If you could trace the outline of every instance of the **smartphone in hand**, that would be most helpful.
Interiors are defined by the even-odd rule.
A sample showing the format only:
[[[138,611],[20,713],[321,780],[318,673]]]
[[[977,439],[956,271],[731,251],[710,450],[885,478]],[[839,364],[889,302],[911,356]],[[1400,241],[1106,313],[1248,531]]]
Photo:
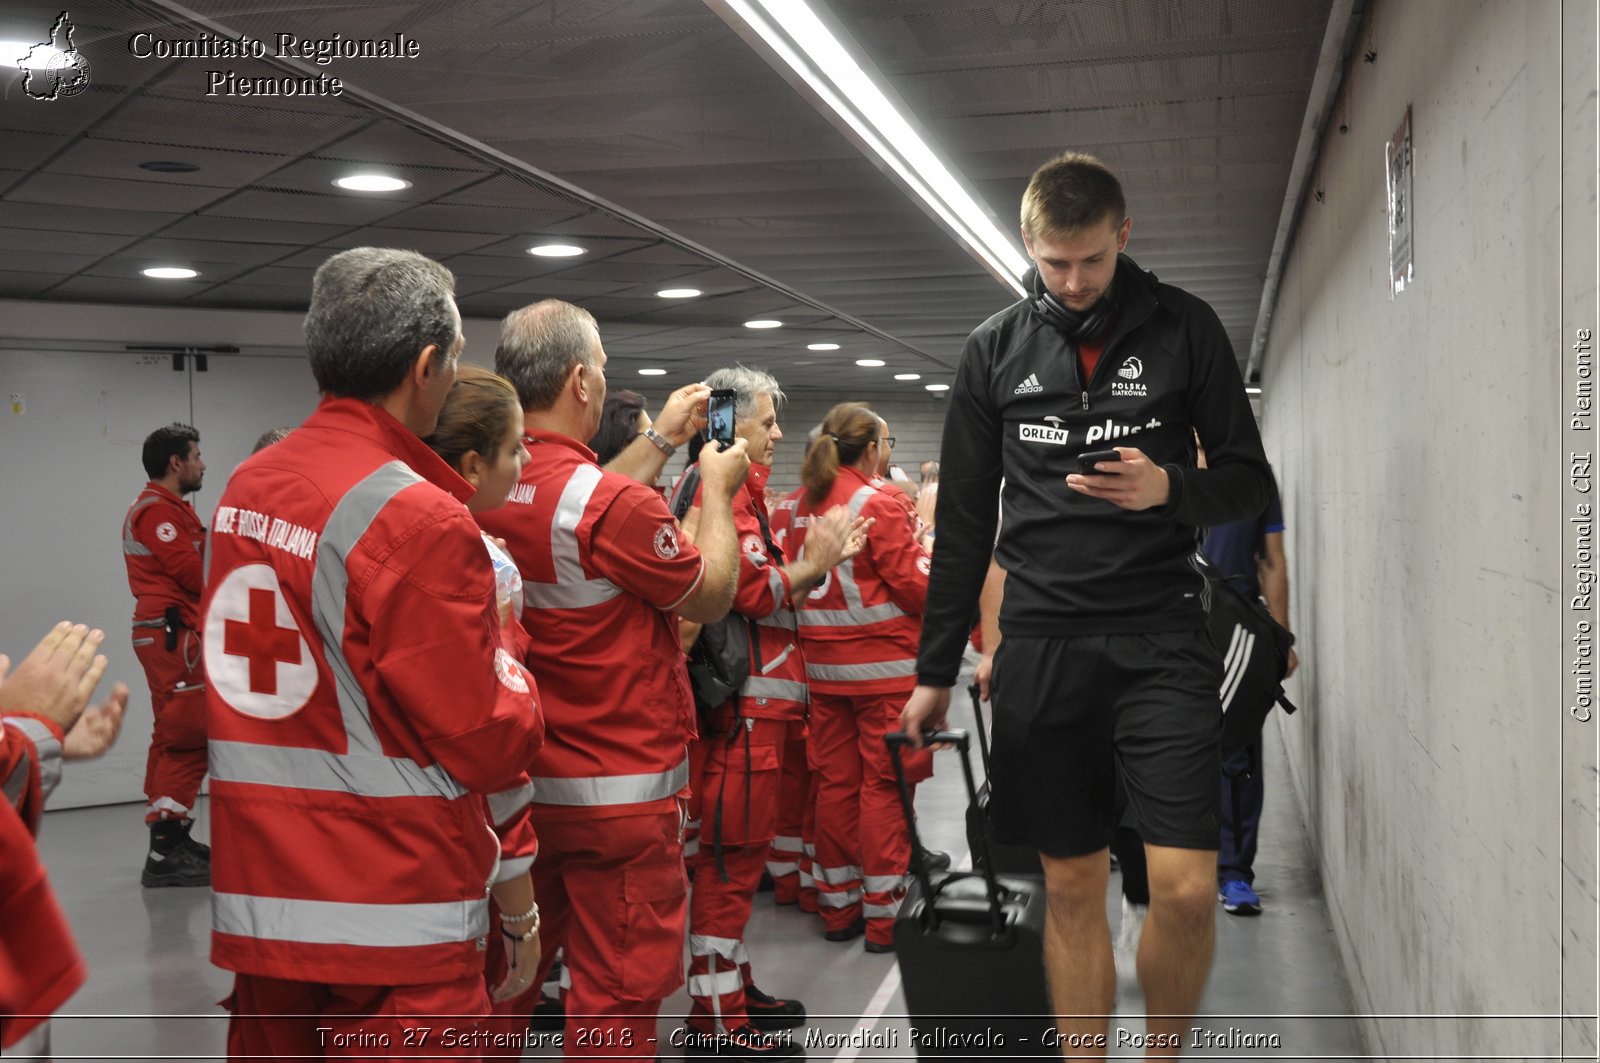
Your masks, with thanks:
[[[1096,463],[1121,462],[1120,453],[1114,449],[1102,450],[1080,453],[1077,458],[1079,465],[1079,472],[1084,475],[1108,475],[1109,471],[1095,468]]]
[[[708,400],[706,436],[707,441],[718,443],[723,447],[730,446],[734,439],[736,392],[732,389],[713,389]]]

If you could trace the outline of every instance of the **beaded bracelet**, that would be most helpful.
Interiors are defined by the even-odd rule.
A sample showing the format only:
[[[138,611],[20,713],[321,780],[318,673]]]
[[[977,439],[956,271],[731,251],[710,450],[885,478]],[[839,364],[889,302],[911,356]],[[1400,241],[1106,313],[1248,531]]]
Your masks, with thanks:
[[[510,940],[526,942],[536,936],[540,927],[540,912],[536,902],[528,912],[517,915],[509,915],[502,913],[501,918],[502,926],[501,931],[504,936]],[[520,934],[514,933],[506,928],[505,924],[522,922],[532,919],[532,924],[526,931]]]

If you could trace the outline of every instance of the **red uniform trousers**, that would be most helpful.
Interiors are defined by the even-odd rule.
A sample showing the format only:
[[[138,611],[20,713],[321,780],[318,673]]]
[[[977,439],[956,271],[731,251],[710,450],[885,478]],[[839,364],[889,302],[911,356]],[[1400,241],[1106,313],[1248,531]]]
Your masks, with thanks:
[[[481,1019],[490,1009],[480,973],[443,983],[398,986],[336,985],[291,981],[240,973],[235,976],[234,992],[222,1004],[232,1013],[228,1030],[228,1059],[253,1063],[286,1060],[353,1058],[476,1058],[482,1055],[482,1044],[475,1039]]]
[[[531,871],[541,914],[541,961],[533,986],[542,985],[558,950],[564,947],[567,988],[564,1058],[655,1059],[658,1052],[656,1022],[662,1001],[684,983],[683,949],[687,914],[687,884],[682,853],[685,812],[681,802],[676,810],[605,818],[553,819],[543,817],[538,803],[532,809],[541,849]]]
[[[156,620],[157,626],[134,625],[132,632],[133,648],[145,672],[153,709],[154,729],[148,754],[144,788],[148,799],[145,823],[164,818],[189,819],[207,769],[206,702],[205,681],[198,633],[185,627],[179,630],[176,649],[166,650],[166,629]]]
[[[884,735],[898,729],[898,717],[910,692],[845,695],[811,692],[811,732],[813,757],[820,779],[817,807],[817,839],[816,876],[820,911],[827,930],[843,930],[865,915],[867,940],[890,945],[910,859],[910,840]],[[908,782],[915,783],[931,776],[931,751],[902,751]]]
[[[752,982],[744,935],[774,833],[778,808],[784,743],[789,726],[785,721],[753,718],[734,721],[729,706],[724,708],[697,744],[703,747],[699,776],[692,785],[700,797],[701,825],[699,850],[688,865],[693,884],[690,912],[689,994],[693,1003],[689,1025],[710,1033],[719,1022],[725,1032],[748,1024],[744,987]]]
[[[815,775],[809,763],[807,724],[798,720],[789,722],[782,752],[782,774],[774,839],[767,860],[767,870],[774,882],[775,903],[786,905],[799,903],[803,910],[816,911],[816,891],[813,878],[812,859],[815,853]]]

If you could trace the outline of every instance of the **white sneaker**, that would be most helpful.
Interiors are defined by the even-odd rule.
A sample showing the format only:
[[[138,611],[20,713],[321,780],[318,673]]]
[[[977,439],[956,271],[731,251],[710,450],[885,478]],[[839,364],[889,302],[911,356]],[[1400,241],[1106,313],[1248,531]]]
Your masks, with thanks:
[[[1115,946],[1115,962],[1119,983],[1126,983],[1132,986],[1138,983],[1136,960],[1144,922],[1148,912],[1148,906],[1134,904],[1123,896],[1121,920]]]

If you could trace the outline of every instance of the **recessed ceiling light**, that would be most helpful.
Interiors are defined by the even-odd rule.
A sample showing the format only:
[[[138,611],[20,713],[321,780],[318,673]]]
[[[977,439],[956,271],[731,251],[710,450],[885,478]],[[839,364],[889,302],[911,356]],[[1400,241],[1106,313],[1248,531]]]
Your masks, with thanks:
[[[823,342],[813,343],[807,345],[807,349],[813,351],[829,351],[841,349],[838,343]]]
[[[929,384],[925,386],[925,390],[932,392],[941,392],[949,390],[950,385],[946,384]]]
[[[882,367],[886,364],[884,360],[867,358],[868,359],[856,359],[855,365],[862,367]]]
[[[1257,386],[1247,386],[1245,390],[1247,394],[1254,395],[1258,395],[1262,394],[1262,389]]]
[[[587,250],[576,245],[556,243],[536,245],[527,249],[529,254],[541,257],[572,257],[584,254]]]
[[[638,370],[638,374],[642,376],[663,376],[667,374],[666,369],[654,368],[645,368]]]
[[[196,277],[199,273],[192,269],[180,267],[150,267],[141,271],[145,276],[158,279],[188,279]]]
[[[669,288],[660,290],[656,293],[658,297],[669,299],[682,299],[698,297],[704,293],[700,289],[690,288]]]
[[[921,379],[921,374],[915,373],[902,373],[894,375],[894,379],[898,381],[913,381]]]
[[[336,186],[346,190],[362,192],[391,192],[411,187],[411,182],[391,176],[376,174],[356,174],[337,179],[333,182]]]
[[[770,329],[782,327],[783,323],[779,320],[773,319],[757,319],[744,322],[745,327],[753,329]]]
[[[180,161],[154,160],[140,163],[140,168],[154,172],[167,173],[189,173],[198,171],[200,167],[196,164]]]

